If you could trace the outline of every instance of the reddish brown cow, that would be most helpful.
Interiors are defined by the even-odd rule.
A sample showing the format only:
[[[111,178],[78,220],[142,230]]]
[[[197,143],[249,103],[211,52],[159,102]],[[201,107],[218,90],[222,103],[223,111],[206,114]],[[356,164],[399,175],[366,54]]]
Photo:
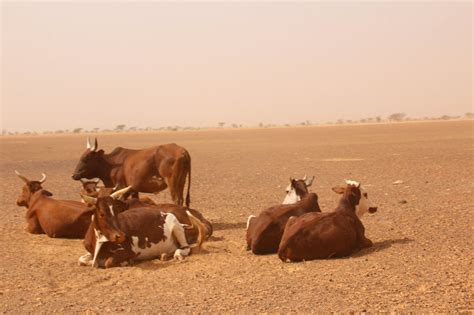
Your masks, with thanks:
[[[289,219],[284,231],[278,251],[278,255],[282,261],[297,261],[329,258],[346,256],[363,248],[372,246],[372,242],[365,237],[365,229],[359,218],[366,212],[373,213],[377,211],[377,207],[373,206],[369,201],[367,193],[361,188],[359,183],[352,181],[347,181],[347,187],[336,187],[332,189],[336,192],[343,194],[338,206],[333,212],[327,213],[310,213],[297,217]]]
[[[90,224],[92,211],[82,202],[66,200],[58,200],[51,198],[52,194],[48,191],[43,189],[41,184],[47,179],[45,173],[40,181],[31,181],[15,171],[18,176],[25,182],[22,193],[17,200],[17,205],[26,207],[28,210],[26,214],[27,225],[26,229],[29,233],[36,234],[46,234],[50,237],[57,238],[83,238]]]
[[[87,148],[81,157],[72,176],[73,180],[79,180],[83,178],[91,179],[96,177],[101,179],[106,187],[112,187],[123,188],[131,185],[135,196],[138,197],[138,192],[153,193],[157,193],[169,187],[173,202],[179,205],[183,205],[184,201],[183,195],[186,181],[186,177],[188,177],[188,185],[185,203],[189,207],[190,201],[191,171],[191,158],[187,150],[173,143],[140,150],[125,149],[120,147],[116,148],[109,154],[105,154],[103,150],[98,150],[97,138],[95,144],[91,145],[88,138],[87,144]]]
[[[309,212],[320,212],[318,201],[318,196],[314,193],[305,193],[301,200],[293,204],[284,204],[271,207],[263,211],[256,217],[249,217],[247,224],[247,249],[258,255],[276,253],[286,224],[288,220],[291,216],[299,216]],[[298,186],[298,189],[306,189],[305,181],[299,181],[293,180],[291,184],[294,187]]]
[[[190,254],[190,247],[200,247],[204,240],[205,226],[188,211],[190,222],[200,230],[197,244],[189,246],[183,227],[173,214],[163,212],[156,208],[150,207],[136,208],[123,211],[126,204],[119,200],[126,189],[122,189],[109,196],[94,198],[83,196],[87,202],[94,205],[94,213],[90,227],[84,243],[89,253],[78,259],[81,265],[103,266],[107,268],[121,266],[134,260],[143,260],[172,255],[177,259],[181,259]]]

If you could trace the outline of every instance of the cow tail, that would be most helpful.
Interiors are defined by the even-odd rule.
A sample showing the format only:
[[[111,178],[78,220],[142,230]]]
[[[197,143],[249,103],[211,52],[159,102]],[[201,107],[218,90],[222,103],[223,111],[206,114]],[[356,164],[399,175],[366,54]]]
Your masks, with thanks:
[[[190,211],[187,210],[186,212],[193,226],[197,228],[198,230],[198,234],[197,243],[191,245],[192,248],[196,248],[200,249],[205,240],[207,228],[206,227],[199,219],[192,215]]]
[[[188,180],[188,185],[186,198],[185,203],[186,203],[186,207],[189,208],[190,206],[191,199],[190,196],[191,176],[191,158],[188,152],[186,152],[187,162],[189,163]]]

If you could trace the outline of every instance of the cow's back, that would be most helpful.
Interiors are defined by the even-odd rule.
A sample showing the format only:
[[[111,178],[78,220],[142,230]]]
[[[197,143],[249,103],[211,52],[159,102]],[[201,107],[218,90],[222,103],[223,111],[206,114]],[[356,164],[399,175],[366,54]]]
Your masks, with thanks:
[[[66,200],[56,200],[51,198],[45,197],[39,203],[34,205],[36,214],[42,228],[47,235],[51,237],[78,238],[83,238],[85,235],[90,224],[92,212],[84,203]]]
[[[357,245],[356,217],[335,212],[329,213],[309,213],[297,218],[288,223],[283,235],[278,252],[282,260],[290,259],[292,261],[297,261],[335,257],[340,257],[348,255],[354,250]]]
[[[150,207],[145,207],[141,208],[133,208],[118,214],[118,221],[120,230],[126,234],[129,238],[133,236],[138,238],[140,244],[147,242],[146,237],[150,242],[157,243],[164,239],[163,227],[166,219],[166,214],[156,208]]]

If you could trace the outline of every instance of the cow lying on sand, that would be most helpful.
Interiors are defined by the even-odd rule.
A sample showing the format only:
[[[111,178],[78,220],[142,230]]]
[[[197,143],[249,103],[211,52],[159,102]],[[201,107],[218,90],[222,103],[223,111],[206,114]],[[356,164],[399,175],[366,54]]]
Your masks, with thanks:
[[[139,199],[135,198],[127,192],[121,195],[120,199],[125,205],[123,210],[126,210],[135,208],[154,207],[164,212],[174,214],[180,223],[188,226],[185,231],[188,242],[196,242],[199,232],[196,226],[192,225],[192,224],[187,213],[188,211],[195,217],[201,221],[206,227],[206,240],[212,236],[213,230],[212,224],[197,210],[174,204],[156,204],[151,198],[144,196],[140,196]],[[97,187],[97,181],[87,181],[81,180],[83,187],[81,191],[81,197],[84,201],[84,196],[94,197],[94,198],[107,196],[114,193],[115,189],[113,188]]]
[[[191,170],[191,158],[187,150],[173,143],[161,145],[145,149],[137,150],[118,147],[108,154],[98,148],[97,138],[92,146],[88,138],[86,151],[82,154],[72,176],[74,180],[98,178],[101,179],[105,186],[111,188],[113,187],[122,188],[129,186],[133,186],[133,193],[137,198],[139,192],[150,193],[157,193],[169,187],[170,192],[173,202],[179,205],[183,205],[184,201],[189,208],[190,202]],[[188,178],[188,184],[186,196],[186,201],[183,196],[186,178]]]
[[[27,225],[26,229],[29,233],[36,234],[46,234],[50,237],[57,238],[83,238],[90,224],[92,211],[83,203],[78,201],[64,200],[58,200],[51,198],[52,194],[48,191],[43,189],[42,186],[46,179],[45,173],[40,181],[31,181],[22,175],[17,171],[15,171],[18,177],[25,182],[22,193],[17,200],[17,205],[26,207],[28,210],[26,214]]]
[[[377,207],[371,204],[366,193],[357,181],[346,181],[346,187],[336,187],[332,189],[342,195],[338,205],[334,211],[329,213],[311,213],[305,214],[299,217],[293,217],[289,219],[284,231],[278,251],[278,255],[282,261],[297,261],[329,258],[346,256],[356,251],[373,245],[371,241],[365,237],[365,229],[360,219],[365,212],[373,213],[377,211]]]
[[[250,216],[247,222],[247,232],[246,236],[247,242],[247,249],[258,255],[276,253],[286,224],[288,220],[291,216],[299,216],[309,212],[321,212],[318,202],[318,196],[314,193],[307,193],[307,189],[301,200],[293,204],[284,204],[271,207],[263,211],[257,216]],[[305,181],[301,180],[292,180],[291,185],[292,189],[304,187],[306,188]]]
[[[146,260],[171,255],[176,259],[183,259],[191,253],[191,247],[200,248],[203,242],[206,227],[188,211],[189,220],[199,229],[198,242],[190,246],[186,238],[183,225],[179,222],[173,214],[163,212],[156,208],[151,207],[135,208],[123,211],[124,203],[118,199],[131,187],[127,187],[114,193],[110,196],[94,198],[86,196],[84,198],[88,204],[93,205],[94,211],[90,228],[83,243],[89,253],[79,259],[80,265],[91,265],[97,267],[101,266],[108,268],[122,266],[137,260]]]

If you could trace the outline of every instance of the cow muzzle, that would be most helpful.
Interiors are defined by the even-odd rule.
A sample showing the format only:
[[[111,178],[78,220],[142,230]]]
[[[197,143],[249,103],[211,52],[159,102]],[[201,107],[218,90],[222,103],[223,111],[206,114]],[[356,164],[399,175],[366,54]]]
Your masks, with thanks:
[[[72,174],[72,176],[71,176],[73,180],[80,180],[82,178],[81,174]]]
[[[372,214],[376,212],[377,212],[378,208],[376,207],[369,207],[368,212]]]
[[[124,242],[125,240],[125,235],[122,233],[116,233],[118,234],[114,234],[113,240],[115,241],[113,242],[120,244]]]

